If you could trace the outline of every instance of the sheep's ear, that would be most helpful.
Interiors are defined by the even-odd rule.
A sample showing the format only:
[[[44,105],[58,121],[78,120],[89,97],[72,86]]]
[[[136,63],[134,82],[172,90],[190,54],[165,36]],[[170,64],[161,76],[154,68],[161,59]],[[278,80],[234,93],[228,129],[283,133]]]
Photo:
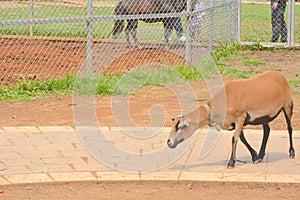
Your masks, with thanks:
[[[184,117],[185,116],[181,114],[181,115],[176,116],[180,119],[183,119]]]
[[[190,126],[191,122],[192,122],[191,119],[188,119],[184,121],[184,125],[189,126]]]

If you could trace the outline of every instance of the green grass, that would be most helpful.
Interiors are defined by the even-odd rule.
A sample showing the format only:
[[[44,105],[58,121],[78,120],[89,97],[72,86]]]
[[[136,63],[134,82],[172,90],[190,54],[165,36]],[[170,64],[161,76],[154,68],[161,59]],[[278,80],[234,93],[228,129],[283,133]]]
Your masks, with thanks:
[[[240,56],[241,56],[242,48],[243,47],[237,44],[230,44],[226,42],[222,42],[220,48],[213,49],[215,50],[211,53],[211,55],[214,61],[218,67],[221,73],[224,69],[222,68],[227,64],[226,62],[227,60],[236,58]]]
[[[76,23],[64,23],[42,24],[34,25],[34,36],[47,36],[70,37],[86,37],[86,22],[78,22]],[[42,7],[36,7],[34,11],[34,18],[37,19],[64,18],[76,18],[85,17],[87,12],[85,8],[79,8],[59,6],[46,6]],[[164,32],[163,25],[162,23],[151,23],[153,24],[146,23],[139,21],[139,30],[138,35],[139,39],[154,40],[161,40]],[[29,8],[0,8],[0,21],[9,20],[29,20],[30,12]],[[95,21],[93,24],[93,37],[98,38],[108,38],[111,31],[114,25],[112,21]],[[24,25],[20,26],[0,26],[0,34],[5,35],[29,35],[29,25]],[[94,16],[112,16],[114,11],[114,7],[103,7],[99,8],[95,7],[93,10]],[[125,32],[123,31],[119,37],[125,40]],[[185,26],[185,20],[183,20],[183,26]]]
[[[41,81],[37,80],[33,81],[24,79],[14,86],[10,87],[5,86],[0,88],[0,99],[8,101],[18,101],[35,99],[47,95],[63,95],[67,94],[80,95],[125,95],[134,94],[135,90],[148,85],[173,85],[185,81],[195,81],[212,76],[216,73],[219,73],[227,59],[239,55],[241,52],[241,47],[235,44],[230,45],[227,43],[223,43],[220,48],[213,50],[214,59],[205,58],[197,66],[189,66],[183,65],[179,66],[156,68],[146,70],[142,69],[135,69],[130,71],[130,73],[115,75],[108,75],[102,76],[98,75],[80,76],[71,75],[63,78],[46,81]],[[225,70],[224,73],[226,73],[230,76],[236,76],[246,78],[248,79],[247,72],[240,73],[237,71],[232,71]],[[214,63],[220,63],[217,65]]]
[[[242,61],[242,64],[245,66],[253,66],[257,67],[262,66],[266,66],[267,64],[267,62],[263,61],[252,60],[246,59]]]
[[[242,78],[246,79],[250,78],[253,74],[261,73],[263,71],[257,70],[247,70],[232,68],[228,69],[226,69],[224,73],[229,77],[234,78]]]
[[[64,23],[44,24],[34,25],[34,36],[47,36],[70,37],[86,37],[86,22],[80,22],[76,23]],[[45,6],[43,7],[35,7],[34,13],[35,19],[63,18],[71,18],[86,17],[86,8],[79,8],[59,6]],[[0,8],[0,20],[28,20],[30,11],[29,8]],[[20,26],[0,26],[0,34],[7,35],[29,35],[29,25],[24,25]],[[107,37],[109,32],[112,31],[113,23],[108,21],[94,22],[94,25],[95,30],[94,33],[94,37],[103,38]],[[105,8],[95,8],[93,13],[97,16],[105,16],[112,15],[114,9],[110,7]]]
[[[297,77],[288,80],[291,85],[292,85],[294,95],[295,94],[300,94],[300,76],[298,75],[295,76]]]
[[[260,42],[269,42],[271,35],[271,21],[270,4],[242,3],[241,10],[241,41]],[[77,37],[86,37],[86,22],[80,23],[43,24],[34,26],[34,35],[41,36]],[[80,8],[61,6],[42,6],[40,7],[36,7],[34,11],[35,19],[50,18],[61,18],[86,17],[86,8]],[[139,22],[138,38],[142,40],[161,40],[164,32],[162,23],[147,24],[143,22]],[[0,20],[24,20],[29,19],[30,8],[0,8]],[[220,41],[226,37],[226,30],[227,28],[222,25],[227,23],[226,20],[224,9],[219,9],[214,14],[214,21],[216,25],[214,28],[214,33],[215,41]],[[95,38],[107,38],[113,27],[113,21],[98,21],[93,24]],[[0,26],[0,34],[7,35],[29,35],[29,25],[25,25],[21,26]],[[300,41],[300,5],[296,5],[295,12],[295,41]],[[103,7],[101,8],[95,7],[93,11],[94,15],[99,16],[113,16],[113,7]],[[204,42],[209,40],[210,22],[208,12],[202,28]],[[120,37],[124,39],[125,35],[123,31]],[[185,19],[182,19],[183,27],[185,27]],[[172,37],[176,37],[173,30]],[[287,10],[285,14],[287,15]]]
[[[74,76],[67,76],[62,78],[46,81],[36,81],[24,79],[20,81],[17,85],[10,87],[6,86],[0,87],[0,99],[2,100],[13,101],[18,101],[31,100],[39,97],[45,95],[63,95],[70,94],[73,89],[73,85],[75,78]]]
[[[271,22],[271,11],[270,4],[243,3],[241,6],[241,41],[260,42],[266,42],[270,41],[272,33]],[[295,41],[300,41],[300,5],[295,5],[295,32],[294,38],[295,36]],[[288,17],[287,16],[288,12],[288,8],[286,8],[285,16],[285,20],[288,21]]]
[[[244,50],[259,51],[261,50],[260,45],[248,46],[241,46],[237,44],[230,44],[226,42],[223,43],[222,42],[220,48],[215,49],[211,54],[214,61],[220,72],[226,75],[231,78],[249,78],[255,74],[263,72],[261,70],[245,69],[230,68],[230,65],[228,69],[228,65],[227,61],[229,60],[242,58],[243,60],[241,64],[245,66],[263,66],[267,65],[267,63],[263,61],[259,61],[246,59],[242,57],[242,51]],[[272,48],[270,49],[266,49],[268,50],[272,50]]]
[[[9,87],[5,86],[0,88],[0,100],[13,101],[21,101],[34,99],[49,95],[132,95],[136,90],[145,86],[160,85],[173,85],[181,82],[203,80],[203,78],[211,77],[214,74],[220,72],[232,78],[249,78],[254,74],[263,72],[259,70],[248,70],[224,67],[228,59],[239,58],[243,50],[248,49],[252,49],[252,47],[245,47],[234,44],[222,43],[220,47],[212,51],[213,59],[204,59],[196,66],[188,66],[184,65],[178,66],[147,69],[139,69],[139,68],[132,70],[128,73],[116,75],[106,75],[102,76],[98,75],[79,76],[71,75],[58,79],[43,81],[35,80],[35,81],[23,79],[17,85]],[[300,77],[296,76],[295,78],[289,80],[289,82],[293,87],[293,93],[300,93]],[[266,64],[263,62],[252,60],[245,60],[245,64],[260,66]]]
[[[154,85],[173,85],[181,82],[188,81],[202,80],[205,77],[210,77],[213,73],[219,71],[214,66],[212,61],[205,59],[197,66],[182,66],[166,67],[159,69],[151,69],[147,70],[141,69],[135,69],[130,71],[130,73],[115,75],[106,75],[102,76],[98,75],[87,75],[89,76],[82,75],[80,76],[70,75],[66,77],[47,81],[31,80],[24,79],[14,86],[9,87],[7,86],[0,87],[0,100],[13,101],[33,100],[42,96],[53,95],[125,95],[134,94],[135,90],[145,86]]]

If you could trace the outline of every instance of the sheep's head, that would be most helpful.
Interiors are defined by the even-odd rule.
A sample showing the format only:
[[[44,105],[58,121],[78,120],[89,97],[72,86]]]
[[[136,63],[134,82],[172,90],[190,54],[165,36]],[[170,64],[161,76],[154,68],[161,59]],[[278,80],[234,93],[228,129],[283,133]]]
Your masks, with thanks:
[[[172,119],[173,123],[171,131],[169,137],[167,141],[167,144],[169,148],[176,148],[177,145],[185,140],[191,136],[194,132],[195,131],[192,125],[192,120],[188,118],[186,120],[184,116],[180,115],[177,117]]]

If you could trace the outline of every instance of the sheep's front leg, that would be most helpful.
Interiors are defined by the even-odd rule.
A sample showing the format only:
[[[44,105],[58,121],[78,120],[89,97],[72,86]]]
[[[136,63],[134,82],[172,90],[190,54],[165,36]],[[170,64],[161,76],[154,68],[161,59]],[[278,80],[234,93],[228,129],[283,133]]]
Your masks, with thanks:
[[[232,150],[230,159],[227,165],[227,168],[234,168],[234,167],[236,160],[236,149],[237,141],[238,141],[236,137],[234,135],[232,138]]]
[[[227,165],[227,168],[233,168],[235,164],[236,160],[236,151],[238,139],[239,138],[241,133],[243,129],[243,126],[245,119],[246,116],[244,117],[239,118],[235,124],[236,124],[236,128],[234,132],[234,134],[232,138],[232,150],[230,159]]]
[[[257,154],[257,153],[251,146],[247,141],[244,135],[243,130],[240,135],[240,138],[243,144],[246,146],[250,153],[252,157],[252,161],[254,162],[258,159]]]

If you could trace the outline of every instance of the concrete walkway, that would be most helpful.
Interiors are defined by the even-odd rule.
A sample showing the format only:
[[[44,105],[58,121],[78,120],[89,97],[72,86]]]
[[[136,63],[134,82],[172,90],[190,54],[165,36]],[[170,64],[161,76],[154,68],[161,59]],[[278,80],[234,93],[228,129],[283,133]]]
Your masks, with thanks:
[[[214,143],[216,138],[207,138],[207,129],[200,130],[194,138],[181,144],[174,150],[166,149],[166,140],[168,136],[169,129],[165,128],[150,137],[138,138],[138,134],[148,132],[147,128],[132,129],[133,135],[129,135],[130,130],[121,130],[117,128],[101,127],[101,129],[109,141],[105,141],[94,134],[93,128],[89,127],[88,135],[80,135],[71,127],[29,127],[0,127],[0,185],[22,183],[91,180],[174,180],[233,181],[270,182],[300,182],[300,162],[299,158],[300,146],[300,131],[294,131],[294,145],[296,153],[295,159],[288,159],[288,153],[289,145],[288,134],[286,130],[282,131],[271,130],[265,158],[260,164],[252,164],[250,154],[241,142],[238,143],[237,155],[238,161],[234,169],[226,169],[226,161],[229,157],[231,148],[230,144],[232,133],[228,132],[220,133],[218,142],[213,149],[206,157],[199,159],[200,150],[210,142]],[[258,151],[262,138],[261,130],[246,130],[245,134],[250,143]],[[112,155],[113,150],[107,150],[105,144],[109,144],[115,149],[127,153],[118,155]],[[91,156],[83,144],[89,146],[89,152],[98,152],[100,155]],[[143,169],[134,171],[135,167]],[[117,171],[106,166],[121,170]],[[90,144],[95,144],[91,149]],[[103,144],[99,146],[99,140]],[[188,147],[184,150],[184,144]],[[158,168],[153,167],[155,163]],[[167,159],[167,163],[163,162]]]

